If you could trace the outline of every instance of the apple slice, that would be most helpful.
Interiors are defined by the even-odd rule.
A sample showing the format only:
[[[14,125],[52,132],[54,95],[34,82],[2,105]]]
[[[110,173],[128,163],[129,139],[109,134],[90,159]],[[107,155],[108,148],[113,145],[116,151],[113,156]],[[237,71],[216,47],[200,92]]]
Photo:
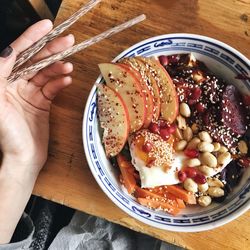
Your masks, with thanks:
[[[140,83],[131,69],[127,65],[121,64],[107,63],[98,64],[101,72],[101,73],[105,80],[107,85],[108,86],[119,94],[123,100],[127,108],[129,116],[130,126],[130,134],[140,129],[143,125],[145,119],[146,113],[146,105],[144,95],[143,95]]]
[[[148,58],[138,57],[139,59],[145,63],[146,67],[150,69],[151,74],[155,79],[160,89],[161,105],[161,115],[163,119],[168,121],[169,123],[173,123],[176,118],[178,114],[179,106],[178,98],[176,90],[171,78],[167,72],[161,64],[156,60],[152,58]]]
[[[127,140],[129,131],[129,118],[127,109],[120,95],[110,88],[103,84],[99,84],[97,93],[98,97],[98,113],[100,125],[104,130],[102,139],[107,157],[113,157],[117,155],[123,148]]]
[[[134,69],[140,73],[142,80],[143,78],[144,85],[146,85],[147,89],[149,92],[153,100],[153,107],[151,104],[149,99],[148,104],[147,120],[145,123],[144,127],[147,128],[152,121],[155,122],[159,119],[160,113],[160,103],[161,105],[160,98],[160,91],[156,81],[149,71],[149,68],[146,68],[144,63],[140,60],[139,60],[135,57],[131,58],[126,58],[122,59],[122,62],[129,65]]]

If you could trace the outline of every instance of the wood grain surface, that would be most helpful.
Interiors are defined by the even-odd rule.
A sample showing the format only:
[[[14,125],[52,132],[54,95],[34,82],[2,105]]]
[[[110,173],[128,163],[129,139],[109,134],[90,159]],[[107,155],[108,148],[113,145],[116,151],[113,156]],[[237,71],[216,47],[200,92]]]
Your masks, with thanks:
[[[49,157],[46,165],[40,174],[33,193],[45,198],[106,219],[171,243],[190,249],[250,249],[250,210],[234,221],[224,226],[206,232],[192,233],[178,233],[161,230],[148,226],[130,217],[113,204],[101,190],[94,179],[88,167],[84,153],[82,142],[82,119],[86,101],[91,88],[99,73],[97,64],[103,62],[109,62],[118,54],[135,43],[147,38],[161,34],[185,32],[206,35],[220,40],[232,46],[250,58],[250,0],[226,0],[222,1],[214,0],[153,0],[103,0],[98,6],[70,28],[67,32],[74,34],[77,42],[84,40],[133,17],[143,13],[147,15],[146,21],[99,43],[67,59],[74,63],[73,84],[57,97],[52,108],[51,119],[51,134],[49,146]],[[83,0],[63,0],[55,24],[59,24],[68,17],[87,1]]]

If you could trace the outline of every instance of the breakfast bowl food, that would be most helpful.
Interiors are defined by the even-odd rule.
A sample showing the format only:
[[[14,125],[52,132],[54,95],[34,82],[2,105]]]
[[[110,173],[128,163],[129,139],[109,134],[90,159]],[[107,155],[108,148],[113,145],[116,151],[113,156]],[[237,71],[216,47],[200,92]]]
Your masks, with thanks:
[[[110,63],[103,63],[99,65],[101,73],[90,93],[86,106],[83,123],[83,140],[85,152],[90,168],[98,184],[113,202],[129,215],[149,225],[166,230],[186,232],[209,230],[231,221],[246,211],[250,206],[250,175],[249,140],[250,134],[249,125],[250,65],[249,60],[233,48],[219,41],[203,36],[188,34],[170,34],[151,38],[136,44],[122,53]]]

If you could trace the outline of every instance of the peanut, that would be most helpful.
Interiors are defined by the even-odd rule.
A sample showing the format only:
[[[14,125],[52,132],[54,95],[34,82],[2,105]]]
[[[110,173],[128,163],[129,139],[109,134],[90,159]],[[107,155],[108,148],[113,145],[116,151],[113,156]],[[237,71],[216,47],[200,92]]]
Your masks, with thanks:
[[[185,127],[187,127],[185,118],[180,115],[178,115],[176,119],[178,124],[178,128],[183,130],[187,128]]]
[[[217,165],[217,161],[216,157],[212,154],[208,152],[203,152],[205,153],[202,153],[200,158],[201,162],[203,165],[207,165],[209,167],[215,168]]]
[[[195,123],[194,122],[191,126],[191,128],[194,134],[198,133],[199,129],[198,125]]]
[[[196,167],[201,165],[201,163],[199,159],[197,158],[194,158],[186,160],[186,162],[187,166],[192,167]]]
[[[209,143],[205,141],[201,142],[197,145],[198,150],[202,152],[211,152],[215,149],[214,148],[213,144]]]
[[[187,146],[187,149],[196,149],[198,144],[200,143],[200,139],[198,137],[194,137],[194,138],[190,140]]]
[[[192,139],[193,135],[192,129],[189,127],[188,127],[184,130],[183,131],[183,136],[186,141],[190,141]]]
[[[190,192],[193,192],[194,193],[198,191],[198,184],[191,179],[192,178],[187,178],[184,182],[183,184],[185,189]]]
[[[191,115],[191,111],[188,105],[189,104],[183,103],[181,103],[180,106],[180,114],[185,117],[190,117]]]
[[[181,140],[183,139],[183,133],[182,132],[178,127],[174,133],[175,137],[176,137]]]
[[[247,154],[248,152],[248,147],[246,142],[242,140],[240,142],[239,140],[238,147],[238,148],[241,154]]]
[[[224,186],[224,184],[217,178],[208,178],[207,181],[209,187],[218,187],[223,188]]]
[[[204,131],[203,131],[198,134],[200,139],[203,141],[205,141],[211,143],[212,143],[212,139],[208,132]]]
[[[220,153],[224,153],[228,151],[228,149],[224,146],[221,145],[219,150],[217,151]]]
[[[210,176],[214,174],[214,172],[213,168],[209,167],[205,165],[202,165],[197,168],[201,171],[201,172],[207,176]]]
[[[201,196],[198,198],[198,202],[200,206],[206,207],[210,205],[212,201],[211,197],[209,196]]]
[[[209,187],[207,182],[203,184],[198,184],[198,190],[203,193],[205,193],[208,189]]]
[[[213,143],[214,148],[213,152],[215,152],[219,151],[220,147],[221,147],[220,143],[216,142]]]
[[[208,194],[212,197],[219,197],[224,196],[224,190],[222,188],[216,187],[209,187],[208,192]]]
[[[180,151],[184,150],[187,144],[187,141],[183,140],[179,141],[174,144],[174,148],[176,151]]]
[[[231,158],[231,154],[228,152],[224,152],[226,153],[223,153],[219,155],[217,161],[218,161],[218,165],[221,166],[226,165],[230,162]]]

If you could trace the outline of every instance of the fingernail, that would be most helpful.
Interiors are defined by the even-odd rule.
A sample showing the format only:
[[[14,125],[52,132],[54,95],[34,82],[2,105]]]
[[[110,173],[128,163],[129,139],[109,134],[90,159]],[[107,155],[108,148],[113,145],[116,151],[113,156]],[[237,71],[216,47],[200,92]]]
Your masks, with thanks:
[[[6,58],[12,53],[13,49],[11,46],[7,46],[5,49],[0,52],[0,57]]]

